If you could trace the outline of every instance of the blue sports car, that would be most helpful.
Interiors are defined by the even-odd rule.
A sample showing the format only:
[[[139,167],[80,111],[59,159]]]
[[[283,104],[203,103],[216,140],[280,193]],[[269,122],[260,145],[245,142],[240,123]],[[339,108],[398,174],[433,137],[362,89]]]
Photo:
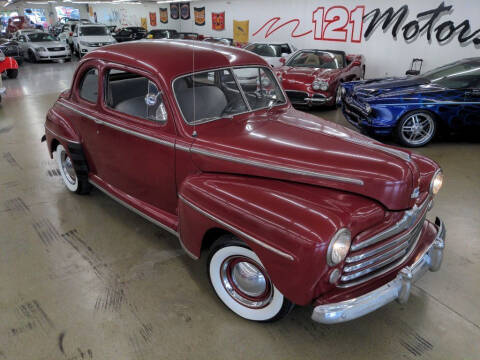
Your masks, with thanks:
[[[451,131],[458,131],[475,127],[480,129],[480,58],[469,58],[444,66],[414,77],[381,79],[344,83],[342,91],[342,110],[347,120],[357,127],[373,135],[386,135],[393,134],[401,144],[410,147],[420,147],[430,142],[441,128]]]

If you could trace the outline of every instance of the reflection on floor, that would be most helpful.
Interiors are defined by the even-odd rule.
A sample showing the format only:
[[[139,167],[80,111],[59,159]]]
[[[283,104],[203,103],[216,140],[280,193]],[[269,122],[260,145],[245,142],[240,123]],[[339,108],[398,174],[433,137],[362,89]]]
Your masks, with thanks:
[[[208,285],[204,260],[195,263],[184,254],[175,238],[114,202],[97,190],[88,196],[74,196],[64,189],[55,163],[49,158],[44,144],[40,143],[45,115],[60,91],[69,86],[76,63],[25,64],[20,70],[18,80],[4,80],[8,93],[0,106],[0,359],[226,359],[318,359],[323,358],[376,359],[476,359],[479,355],[480,323],[479,301],[480,295],[480,206],[480,190],[478,186],[480,175],[480,144],[438,142],[418,151],[431,157],[441,164],[446,174],[446,183],[430,216],[442,216],[448,228],[448,240],[444,265],[440,272],[427,274],[415,287],[409,303],[405,305],[394,303],[357,321],[335,326],[324,326],[310,322],[311,307],[297,307],[286,320],[271,324],[256,324],[239,319],[222,305]],[[336,110],[314,110],[315,114],[345,125],[344,117]]]

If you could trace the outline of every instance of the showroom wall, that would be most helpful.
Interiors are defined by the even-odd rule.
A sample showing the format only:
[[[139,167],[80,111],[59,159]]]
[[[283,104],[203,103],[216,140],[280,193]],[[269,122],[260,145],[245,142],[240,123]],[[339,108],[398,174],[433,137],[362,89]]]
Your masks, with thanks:
[[[152,4],[116,6],[108,5],[92,5],[99,22],[112,23],[118,22],[139,25],[141,17],[149,18],[149,12],[156,12],[157,27],[170,28],[186,31],[192,31],[211,36],[233,37],[233,20],[249,20],[249,42],[291,42],[299,48],[342,49],[349,53],[361,53],[366,57],[367,69],[367,77],[401,75],[408,69],[413,58],[424,58],[424,71],[460,58],[478,56],[480,47],[480,19],[476,17],[480,10],[480,2],[465,0],[451,1],[431,0],[415,1],[411,0],[395,1],[376,0],[350,1],[328,0],[319,1],[305,0],[235,0],[229,1],[208,0],[190,2],[191,20],[174,20],[169,17],[168,24],[161,24],[159,20],[159,7],[169,7],[169,4]],[[212,13],[225,11],[225,30],[217,31],[212,29]],[[205,7],[205,26],[199,26],[194,24],[194,7]],[[393,7],[390,24],[382,28],[389,14],[384,12]],[[376,8],[378,22],[375,27],[375,14]],[[362,15],[368,15],[362,25]]]

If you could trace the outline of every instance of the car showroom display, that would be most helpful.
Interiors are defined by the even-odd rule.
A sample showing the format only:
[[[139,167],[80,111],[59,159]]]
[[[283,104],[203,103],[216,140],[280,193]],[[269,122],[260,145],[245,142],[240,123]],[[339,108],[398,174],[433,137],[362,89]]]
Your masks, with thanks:
[[[73,43],[74,51],[77,56],[81,57],[89,52],[99,48],[100,47],[111,44],[116,43],[116,41],[110,33],[107,26],[101,24],[97,24],[79,23],[75,28],[73,36]]]
[[[290,56],[293,53],[298,49],[292,44],[285,43],[281,44],[259,43],[253,43],[246,45],[245,49],[254,53],[262,57],[273,67],[281,66]]]
[[[5,56],[11,57],[15,59],[19,65],[21,65],[23,61],[23,54],[18,42],[14,39],[10,39],[0,38],[0,51],[2,51]]]
[[[34,62],[50,60],[60,60],[71,61],[71,54],[70,47],[65,43],[52,36],[51,34],[41,32],[39,33],[33,33],[19,36],[18,41],[23,54],[30,62]]]
[[[0,75],[6,74],[5,75],[9,78],[13,78],[11,79],[17,78],[18,74],[18,64],[15,59],[11,57],[5,56],[5,55],[0,49]]]
[[[94,186],[132,210],[179,238],[180,244],[191,257],[199,258],[203,250],[208,251],[208,276],[216,294],[233,312],[247,319],[259,321],[276,320],[287,314],[294,305],[315,305],[311,318],[322,323],[344,322],[365,315],[394,300],[404,302],[408,299],[412,283],[428,270],[437,271],[441,266],[446,228],[439,218],[433,223],[425,219],[443,182],[443,175],[438,165],[426,157],[380,143],[348,129],[294,109],[279,84],[269,64],[257,55],[241,49],[203,42],[177,41],[142,41],[108,46],[83,58],[75,72],[71,88],[63,92],[47,114],[44,137],[50,154],[57,162],[65,185],[71,192],[86,194]]]
[[[341,83],[349,81],[363,79],[365,71],[365,65],[363,55],[346,55],[344,51],[324,50],[299,50],[289,58],[282,67],[276,69],[277,75],[291,102],[295,105],[327,105],[331,106],[337,104],[341,101]]]
[[[117,42],[123,42],[128,41],[139,40],[145,38],[147,35],[147,31],[142,27],[124,27],[126,28],[121,28],[116,31],[113,35]]]
[[[451,131],[461,131],[471,129],[476,132],[480,126],[480,58],[469,58],[438,68],[417,76],[404,78],[392,78],[348,83],[343,85],[343,112],[347,120],[354,125],[375,135],[387,135],[394,134],[401,144],[410,147],[419,147],[429,143],[440,129]]]

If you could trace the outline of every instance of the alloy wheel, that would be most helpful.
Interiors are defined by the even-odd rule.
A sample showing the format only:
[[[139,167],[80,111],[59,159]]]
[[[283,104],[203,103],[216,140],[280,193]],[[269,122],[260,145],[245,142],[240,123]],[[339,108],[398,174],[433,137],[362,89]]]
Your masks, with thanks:
[[[431,115],[421,112],[423,113],[415,113],[408,116],[403,122],[400,130],[400,134],[405,143],[411,146],[420,146],[425,144],[431,140],[435,131],[435,125],[433,117]]]

